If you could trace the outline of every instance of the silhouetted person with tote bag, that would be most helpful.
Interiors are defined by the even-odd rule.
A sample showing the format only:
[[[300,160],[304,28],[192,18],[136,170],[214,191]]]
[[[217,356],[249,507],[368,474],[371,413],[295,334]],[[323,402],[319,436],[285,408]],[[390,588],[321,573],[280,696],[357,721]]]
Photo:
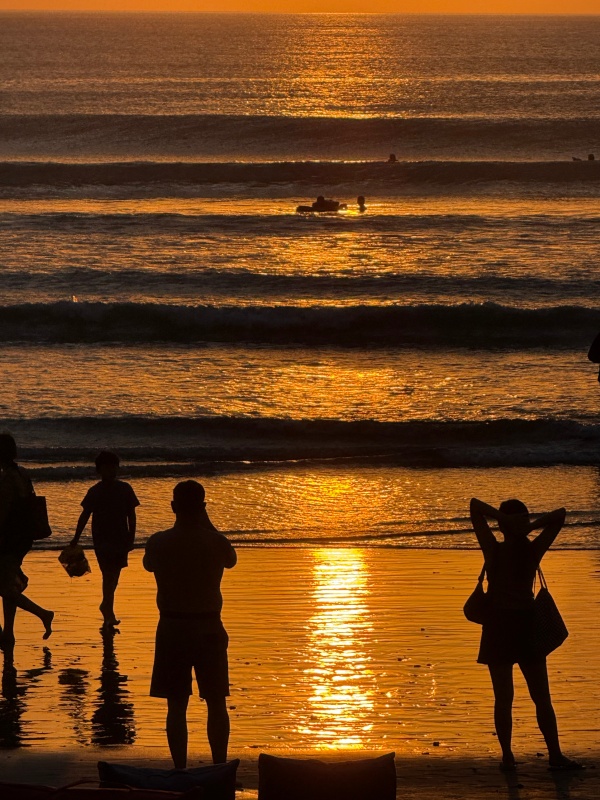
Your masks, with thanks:
[[[519,499],[507,500],[497,509],[473,497],[470,506],[471,522],[484,556],[488,580],[488,607],[483,624],[478,662],[488,666],[495,696],[494,716],[495,728],[502,751],[501,770],[515,770],[516,764],[511,745],[512,734],[513,666],[517,664],[523,674],[536,709],[537,721],[548,748],[550,769],[580,769],[582,765],[564,756],[560,747],[556,718],[550,695],[546,656],[537,650],[534,632],[534,581],[539,564],[563,526],[567,514],[563,507],[531,521],[527,507]],[[495,519],[504,538],[500,543],[494,535],[486,519]],[[538,528],[542,531],[531,541],[527,535]]]
[[[15,642],[14,623],[17,608],[21,608],[38,617],[44,626],[43,638],[47,639],[51,635],[54,612],[43,608],[32,601],[23,593],[29,581],[22,570],[22,562],[33,545],[33,535],[27,528],[27,521],[23,512],[24,504],[34,491],[32,483],[25,470],[16,463],[17,451],[15,440],[9,433],[0,434],[0,594],[3,600],[4,626],[0,639],[0,646],[4,652],[5,660],[12,662]]]

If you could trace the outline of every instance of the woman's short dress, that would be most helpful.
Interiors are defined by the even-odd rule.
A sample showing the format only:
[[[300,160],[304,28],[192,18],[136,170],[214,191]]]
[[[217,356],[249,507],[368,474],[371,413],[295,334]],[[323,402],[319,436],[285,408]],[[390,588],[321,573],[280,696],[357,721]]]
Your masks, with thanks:
[[[491,606],[488,619],[483,625],[478,658],[478,662],[486,665],[525,663],[539,660],[539,656],[534,649],[534,612],[532,603],[530,608],[516,609],[508,609]]]
[[[529,540],[524,540],[517,545],[510,545],[503,542],[497,542],[489,559],[488,570],[490,606],[487,620],[483,623],[478,659],[479,664],[506,664],[525,663],[540,660],[541,656],[536,652],[534,644],[534,596],[533,587],[537,566],[533,558]]]

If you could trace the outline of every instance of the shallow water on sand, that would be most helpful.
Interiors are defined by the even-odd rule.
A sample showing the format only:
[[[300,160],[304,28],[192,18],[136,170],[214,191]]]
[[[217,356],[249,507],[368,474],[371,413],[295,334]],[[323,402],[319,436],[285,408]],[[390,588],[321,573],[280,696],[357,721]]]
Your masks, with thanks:
[[[224,619],[230,635],[231,722],[231,756],[251,757],[258,752],[320,752],[332,750],[394,750],[401,756],[432,752],[455,756],[497,754],[493,732],[491,688],[486,668],[476,664],[479,628],[463,619],[462,604],[472,589],[480,564],[479,553],[428,552],[322,548],[240,551],[239,565],[224,577]],[[122,620],[120,634],[103,642],[100,632],[98,569],[93,561],[90,576],[69,581],[51,553],[32,554],[26,561],[31,597],[57,610],[55,632],[44,655],[38,621],[19,612],[17,622],[16,677],[5,671],[0,712],[0,743],[4,748],[30,744],[44,751],[119,745],[122,758],[129,746],[149,748],[161,759],[167,756],[164,732],[164,701],[148,698],[156,616],[153,579],[141,569],[141,553],[135,552],[118,589],[117,610]],[[553,695],[565,748],[583,754],[597,745],[591,722],[600,701],[594,610],[600,603],[599,563],[595,553],[550,553],[545,563],[546,577],[572,635],[549,660]],[[533,758],[543,747],[523,682],[519,677],[515,707],[515,751]],[[199,701],[190,704],[191,759],[206,758],[205,717]],[[580,602],[584,585],[586,602]]]
[[[171,526],[173,519],[170,504],[174,483],[190,476],[198,477],[206,488],[209,514],[215,525],[239,545],[266,546],[296,545],[355,546],[366,545],[405,548],[478,549],[468,515],[468,503],[473,493],[496,504],[518,493],[534,515],[564,505],[568,511],[566,524],[556,542],[555,548],[597,549],[600,542],[600,521],[598,515],[600,479],[597,467],[459,468],[372,466],[325,460],[317,466],[299,463],[293,470],[286,464],[265,464],[263,468],[222,474],[204,470],[190,473],[186,464],[180,472],[173,463],[171,475],[159,465],[161,477],[128,477],[140,501],[136,542],[141,547],[151,533]],[[64,546],[72,537],[86,490],[96,480],[90,468],[76,466],[71,469],[86,470],[80,480],[36,480],[37,492],[47,497],[54,536],[35,545],[44,549]],[[81,543],[91,545],[89,525]]]

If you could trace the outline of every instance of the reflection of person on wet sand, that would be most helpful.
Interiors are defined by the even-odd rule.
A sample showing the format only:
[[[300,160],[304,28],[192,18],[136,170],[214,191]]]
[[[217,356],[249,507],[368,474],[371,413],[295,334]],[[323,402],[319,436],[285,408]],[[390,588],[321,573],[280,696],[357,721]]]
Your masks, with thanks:
[[[135,741],[134,706],[127,698],[129,693],[126,687],[127,677],[118,671],[119,665],[116,657],[114,645],[115,633],[119,633],[114,629],[106,628],[102,630],[103,648],[103,656],[98,693],[98,702],[97,707],[92,716],[92,731],[91,738],[92,744],[101,745],[117,745],[130,744]]]
[[[19,676],[13,664],[5,660],[2,675],[0,710],[0,748],[16,748],[25,744],[21,723],[21,718],[26,709],[25,695],[30,688],[37,683],[39,676],[52,669],[51,658],[51,651],[44,646],[44,653],[41,667],[24,671]]]
[[[73,722],[73,729],[76,741],[84,746],[88,744],[87,695],[89,684],[88,679],[90,674],[87,670],[73,666],[60,670],[58,678],[59,685],[62,689],[61,705],[65,707]],[[75,657],[74,661],[76,664],[79,659]]]
[[[483,625],[478,662],[488,665],[495,697],[494,722],[502,754],[501,769],[512,770],[517,768],[511,745],[512,735],[513,667],[517,663],[526,681],[530,695],[535,705],[538,724],[548,748],[550,769],[580,769],[581,765],[563,755],[560,747],[556,718],[551,699],[547,672],[546,655],[536,650],[534,639],[535,624],[533,587],[537,569],[543,557],[556,538],[564,524],[566,512],[563,507],[531,521],[527,507],[519,500],[507,500],[497,509],[473,497],[470,508],[471,521],[484,557],[488,579],[489,608]],[[496,520],[505,540],[499,543],[487,522],[488,518]],[[527,535],[538,528],[542,531],[531,541]]]
[[[226,698],[229,694],[228,659],[227,655],[228,637],[221,620],[222,598],[220,586],[224,570],[235,566],[237,559],[236,552],[226,537],[214,528],[205,510],[204,488],[194,480],[177,483],[173,493],[172,507],[176,518],[173,528],[154,534],[147,542],[143,563],[147,570],[154,573],[157,585],[157,603],[160,614],[156,635],[155,655],[150,691],[151,696],[167,699],[166,733],[175,769],[185,769],[187,762],[187,708],[192,689],[192,670],[194,670],[200,694],[207,704],[207,732],[214,764],[226,762],[230,727]]]
[[[14,438],[8,434],[0,434],[0,594],[3,600],[4,630],[0,630],[0,647],[4,650],[5,659],[12,661],[15,643],[14,624],[17,607],[38,617],[44,626],[43,638],[47,639],[51,635],[54,612],[43,608],[32,601],[23,593],[29,582],[22,570],[22,563],[26,554],[30,551],[33,544],[33,535],[27,528],[27,522],[23,504],[34,492],[32,483],[25,470],[16,463],[17,450]]]

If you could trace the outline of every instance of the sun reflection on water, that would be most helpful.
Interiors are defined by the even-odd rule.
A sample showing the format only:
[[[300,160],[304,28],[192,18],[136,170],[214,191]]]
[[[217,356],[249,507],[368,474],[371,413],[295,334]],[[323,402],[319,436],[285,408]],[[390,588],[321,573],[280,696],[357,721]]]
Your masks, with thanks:
[[[313,594],[314,612],[309,621],[308,640],[309,667],[304,671],[310,685],[306,720],[302,723],[299,732],[309,737],[318,749],[363,748],[365,735],[372,729],[375,687],[375,679],[363,641],[373,631],[366,599],[369,593],[368,582],[368,570],[362,552],[356,549],[321,549],[314,552],[313,581]]]

